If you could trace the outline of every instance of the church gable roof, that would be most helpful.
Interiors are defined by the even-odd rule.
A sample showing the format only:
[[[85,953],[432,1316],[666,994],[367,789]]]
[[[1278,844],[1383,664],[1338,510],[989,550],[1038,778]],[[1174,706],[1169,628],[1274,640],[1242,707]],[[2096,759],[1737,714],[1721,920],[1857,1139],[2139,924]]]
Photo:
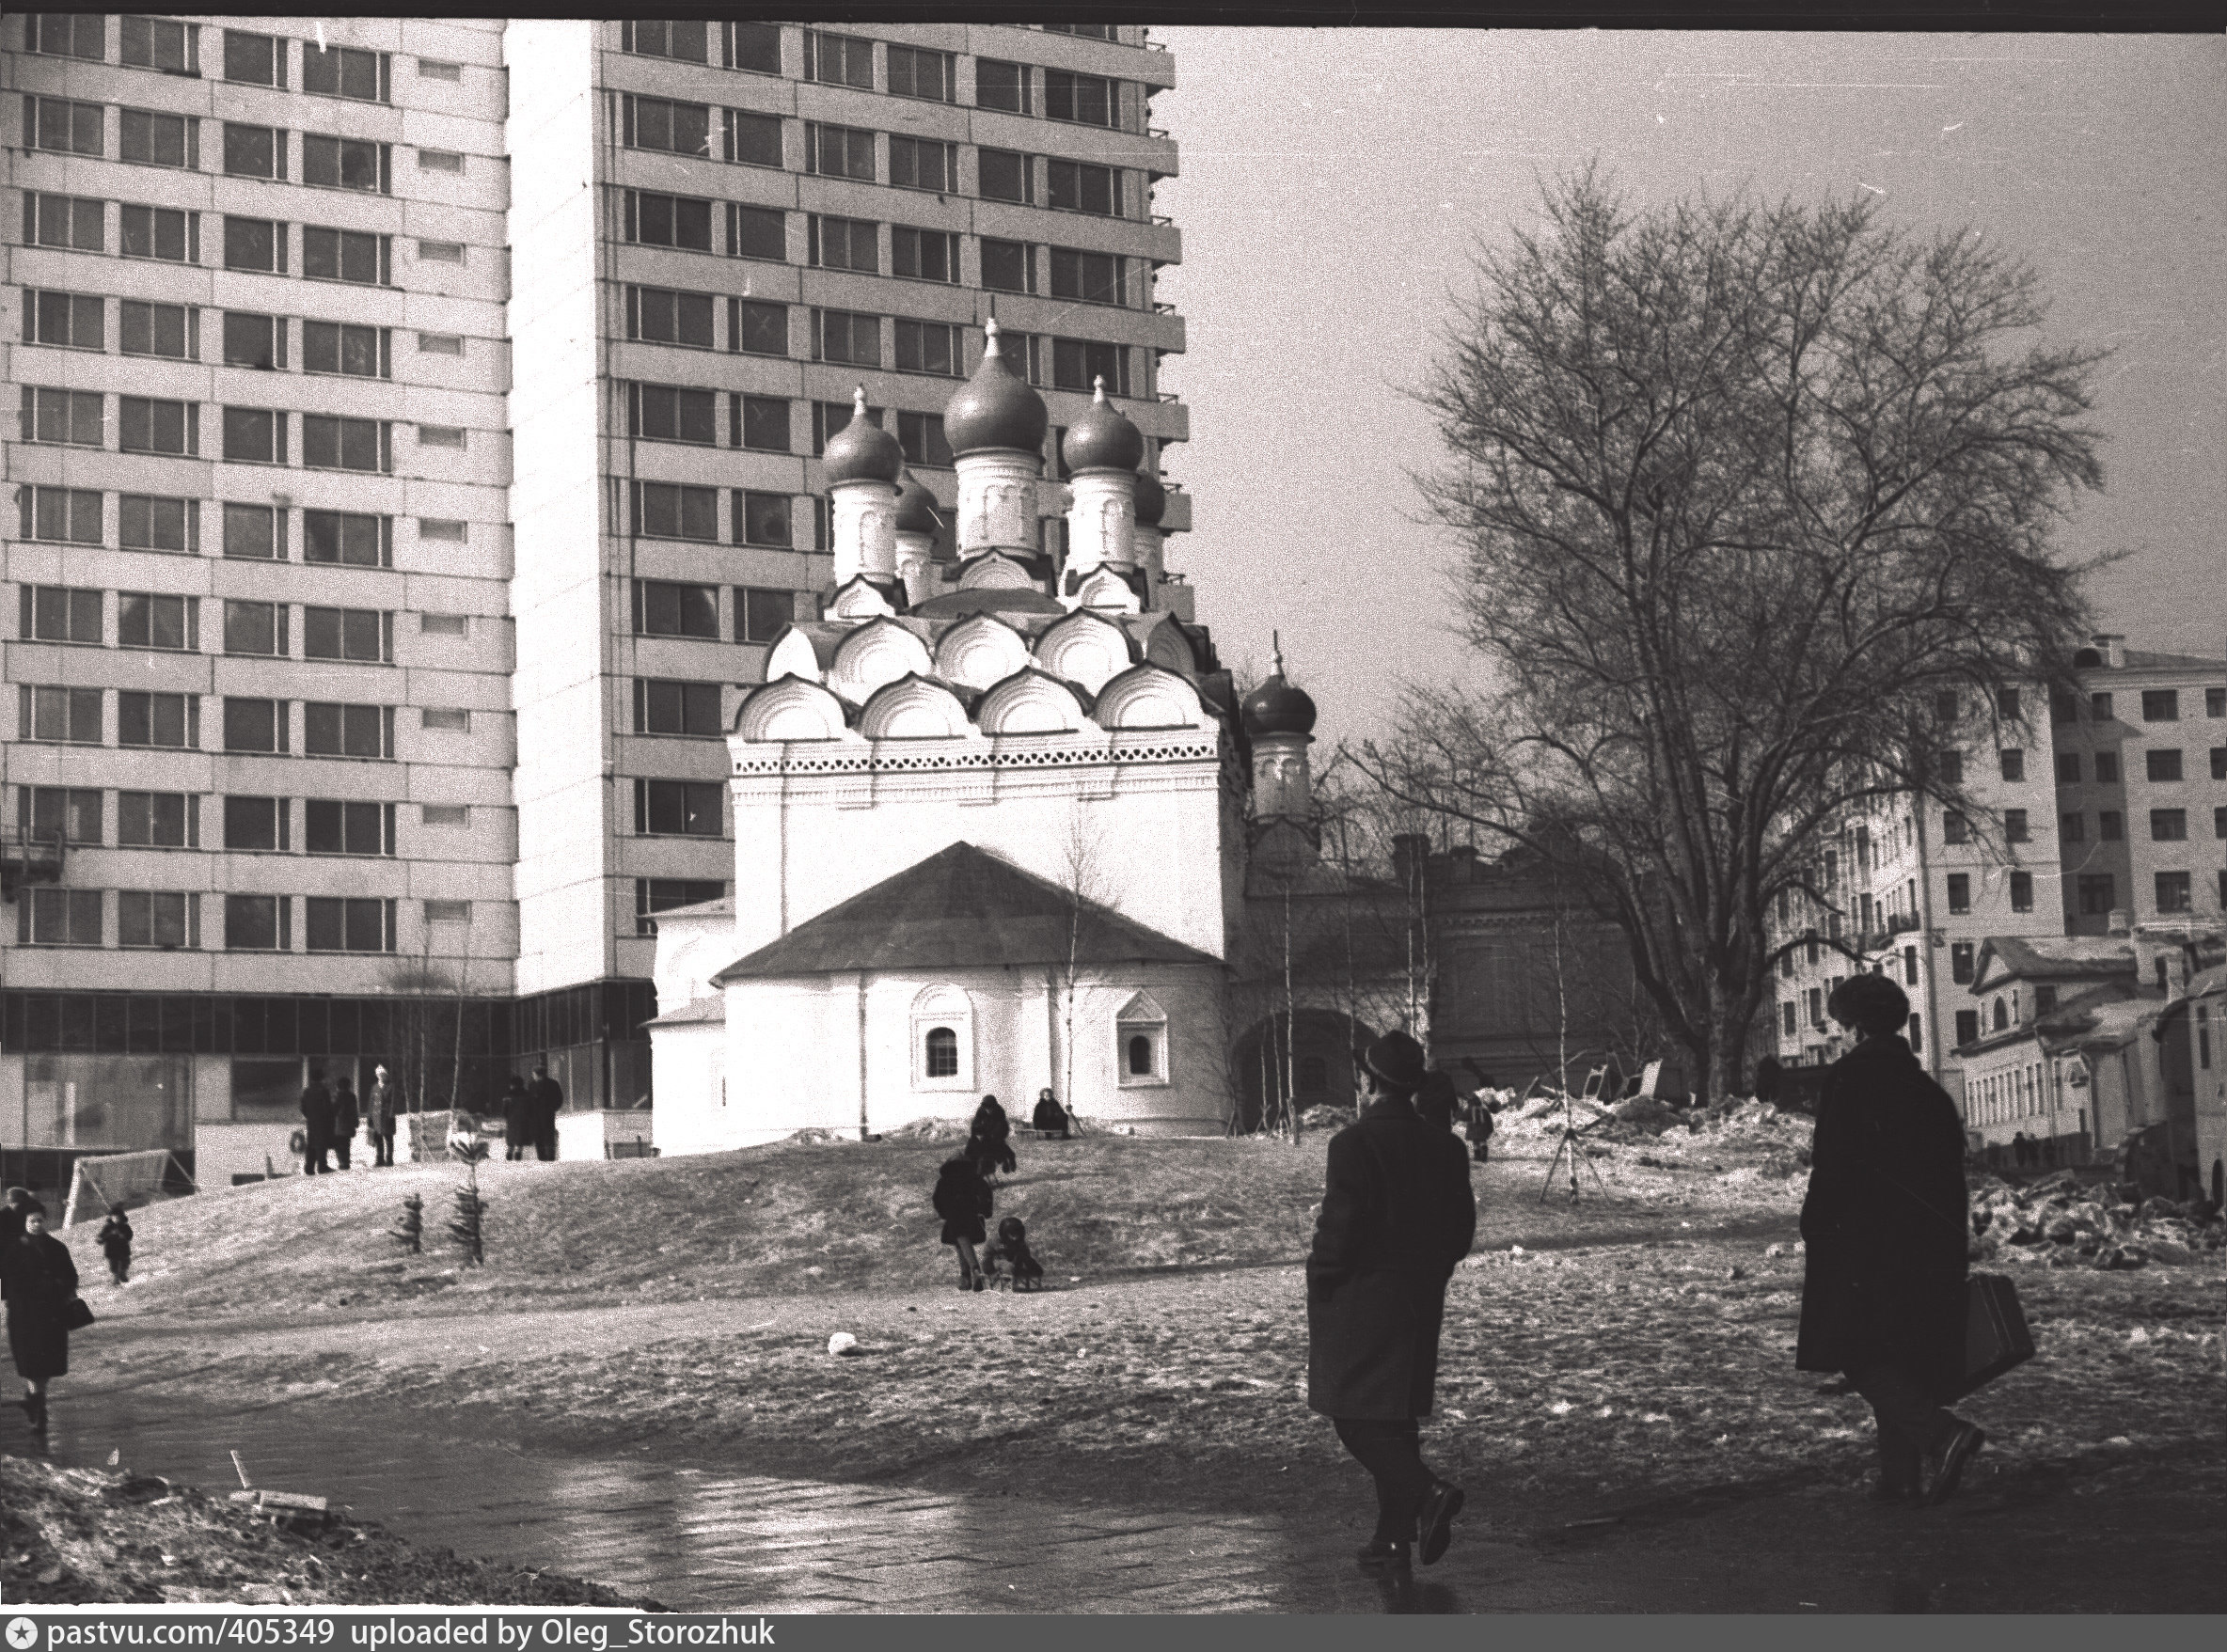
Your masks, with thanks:
[[[1077,901],[1059,886],[961,841],[831,908],[717,974],[714,983],[846,971],[939,970],[1066,963],[1070,956],[1070,915],[1079,909],[1072,954],[1077,962],[1096,965],[1145,962],[1216,965],[1219,960],[1091,901]]]

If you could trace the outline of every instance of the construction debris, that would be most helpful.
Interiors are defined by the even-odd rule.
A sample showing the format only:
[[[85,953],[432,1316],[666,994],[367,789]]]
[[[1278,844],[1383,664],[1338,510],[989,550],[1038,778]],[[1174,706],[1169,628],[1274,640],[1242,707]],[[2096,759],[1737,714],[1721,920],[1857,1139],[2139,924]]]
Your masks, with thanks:
[[[2084,1184],[2073,1172],[2062,1171],[2020,1187],[1990,1175],[1975,1176],[1971,1182],[1972,1255],[1975,1260],[2018,1261],[2047,1267],[2086,1266],[2105,1270],[2191,1262],[2199,1253],[2227,1249],[2227,1226],[2205,1200],[2177,1202],[2159,1197],[2140,1198],[2137,1188],[2109,1183]]]

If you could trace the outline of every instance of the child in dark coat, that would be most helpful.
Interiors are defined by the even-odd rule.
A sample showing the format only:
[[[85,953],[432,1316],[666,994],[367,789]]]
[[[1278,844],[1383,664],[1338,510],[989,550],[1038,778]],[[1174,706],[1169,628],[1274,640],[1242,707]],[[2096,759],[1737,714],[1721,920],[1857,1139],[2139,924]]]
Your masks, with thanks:
[[[940,1168],[932,1205],[942,1221],[941,1242],[956,1249],[960,1266],[960,1291],[980,1291],[986,1284],[978,1267],[974,1247],[986,1241],[986,1221],[992,1213],[992,1191],[971,1160],[964,1156],[946,1161]]]
[[[994,1095],[985,1095],[972,1121],[965,1156],[986,1176],[996,1169],[1010,1174],[1017,1171],[1017,1158],[1009,1144],[1011,1130],[1010,1121]]]
[[[120,1286],[127,1283],[134,1234],[123,1207],[113,1207],[97,1235],[97,1241],[103,1253],[115,1283]]]

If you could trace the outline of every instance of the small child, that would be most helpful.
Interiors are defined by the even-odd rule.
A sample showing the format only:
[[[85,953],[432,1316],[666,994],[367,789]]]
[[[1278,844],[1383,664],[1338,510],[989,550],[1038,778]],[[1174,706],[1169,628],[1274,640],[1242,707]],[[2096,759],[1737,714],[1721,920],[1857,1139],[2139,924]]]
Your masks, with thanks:
[[[1019,1218],[1009,1216],[999,1222],[997,1239],[984,1251],[984,1272],[987,1279],[1007,1278],[1010,1290],[1040,1289],[1045,1268],[1033,1255],[1027,1243],[1025,1223]]]
[[[97,1235],[97,1240],[106,1259],[114,1282],[120,1286],[127,1283],[134,1233],[122,1206],[113,1207]]]

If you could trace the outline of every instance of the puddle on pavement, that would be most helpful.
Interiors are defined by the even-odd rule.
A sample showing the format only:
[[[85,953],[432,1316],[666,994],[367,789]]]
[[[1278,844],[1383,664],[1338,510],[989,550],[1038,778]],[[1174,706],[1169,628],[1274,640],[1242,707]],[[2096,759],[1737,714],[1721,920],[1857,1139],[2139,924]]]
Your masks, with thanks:
[[[589,1578],[682,1609],[709,1611],[1464,1612],[1458,1588],[1443,1582],[1383,1596],[1330,1561],[1344,1550],[1305,1543],[1273,1518],[1201,1516],[932,1492],[910,1487],[798,1481],[618,1458],[589,1459],[427,1438],[404,1412],[302,1402],[226,1413],[184,1412],[150,1390],[71,1391],[65,1381],[57,1394],[44,1455],[58,1463],[100,1467],[110,1459],[219,1493],[238,1484],[229,1453],[238,1450],[256,1486],[324,1495],[420,1544]],[[0,1451],[38,1455],[28,1433],[0,1418]]]

